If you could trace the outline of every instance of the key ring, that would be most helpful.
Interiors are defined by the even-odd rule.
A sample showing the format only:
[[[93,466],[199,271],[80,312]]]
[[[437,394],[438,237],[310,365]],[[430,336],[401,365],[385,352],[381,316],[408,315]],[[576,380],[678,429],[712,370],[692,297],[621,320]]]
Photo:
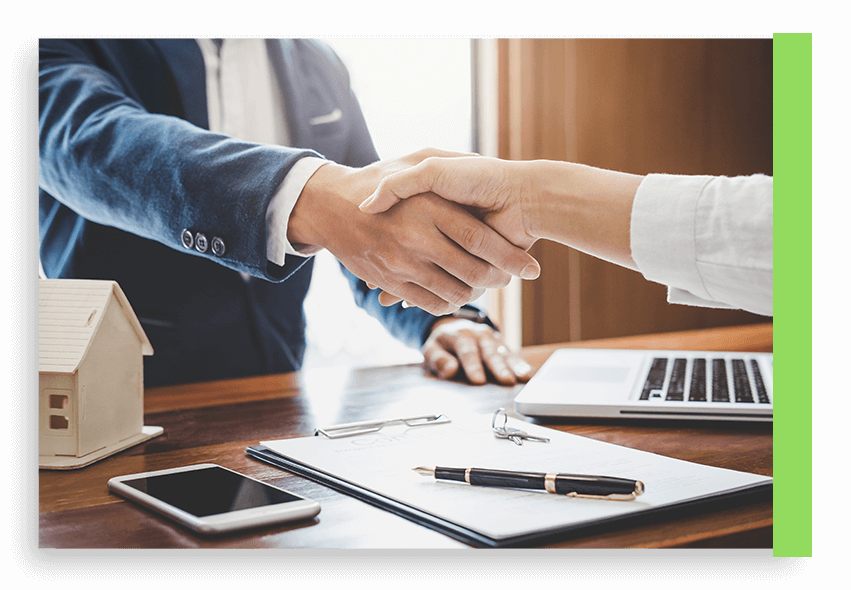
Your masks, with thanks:
[[[492,419],[492,431],[505,431],[507,426],[507,421],[508,417],[504,407],[500,407],[494,412]],[[497,416],[502,414],[503,418],[503,423],[501,427],[497,427],[496,424]]]

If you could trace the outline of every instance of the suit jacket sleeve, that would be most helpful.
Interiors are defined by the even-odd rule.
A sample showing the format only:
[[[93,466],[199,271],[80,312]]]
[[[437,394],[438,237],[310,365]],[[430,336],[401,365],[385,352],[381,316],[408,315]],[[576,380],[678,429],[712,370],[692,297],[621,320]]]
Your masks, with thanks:
[[[98,52],[92,43],[79,40],[41,40],[39,54],[39,187],[86,219],[139,235],[193,255],[205,257],[236,270],[274,281],[282,281],[305,262],[301,257],[288,257],[284,268],[267,262],[265,210],[291,167],[301,157],[318,154],[310,150],[244,143],[206,130],[177,116],[152,112],[142,105],[145,88],[140,89],[136,72],[109,58],[109,52]],[[187,229],[224,240],[227,249],[222,257],[183,248],[181,233]],[[149,83],[166,85],[168,80],[154,76]]]

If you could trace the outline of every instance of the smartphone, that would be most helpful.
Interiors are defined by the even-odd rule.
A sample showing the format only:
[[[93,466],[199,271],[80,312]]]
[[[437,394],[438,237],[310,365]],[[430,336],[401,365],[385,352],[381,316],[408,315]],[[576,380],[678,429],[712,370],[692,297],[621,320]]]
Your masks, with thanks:
[[[178,522],[201,534],[216,534],[277,523],[312,518],[321,511],[318,503],[215,464],[199,464],[189,466],[115,477],[108,481],[108,489]]]

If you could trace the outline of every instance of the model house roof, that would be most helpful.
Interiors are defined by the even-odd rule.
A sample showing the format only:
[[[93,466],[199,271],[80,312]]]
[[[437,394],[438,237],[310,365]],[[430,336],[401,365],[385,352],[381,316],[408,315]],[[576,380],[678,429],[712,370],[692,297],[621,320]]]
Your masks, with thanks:
[[[126,297],[116,282],[99,280],[52,279],[40,279],[39,284],[39,372],[74,373],[84,358],[103,318],[110,297],[115,297],[134,332],[142,344],[143,355],[153,355],[153,349]]]

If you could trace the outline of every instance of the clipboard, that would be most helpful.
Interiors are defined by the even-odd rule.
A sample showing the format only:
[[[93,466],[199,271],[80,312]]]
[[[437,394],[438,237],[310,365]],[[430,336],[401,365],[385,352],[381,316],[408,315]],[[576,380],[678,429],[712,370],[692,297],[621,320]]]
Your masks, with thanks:
[[[352,484],[328,474],[318,471],[277,454],[261,445],[246,448],[249,456],[327,486],[337,491],[354,497],[376,507],[380,508],[461,541],[480,547],[497,547],[493,540],[487,537],[413,507]]]
[[[332,475],[319,471],[276,453],[261,445],[246,448],[247,455],[277,467],[320,483],[342,493],[353,496],[371,505],[385,510],[461,541],[477,546],[494,546],[489,538],[434,516],[426,512],[363,488],[351,484]],[[386,426],[400,423],[413,427],[447,423],[451,420],[442,414],[432,414],[413,417],[348,423],[315,430],[314,436],[321,435],[332,439],[377,432]]]
[[[249,456],[319,483],[475,547],[533,547],[596,530],[624,526],[771,498],[773,478],[701,465],[631,449],[518,421],[528,433],[551,439],[550,444],[528,443],[521,445],[493,436],[490,415],[451,420],[443,415],[441,421],[408,427],[403,420],[373,420],[371,432],[328,438],[320,429],[314,436],[265,442],[245,449]],[[648,488],[641,501],[619,502],[561,497],[535,491],[479,487],[424,478],[411,470],[431,455],[432,465],[563,471],[598,475],[637,476]],[[448,452],[457,458],[447,465]],[[589,466],[595,461],[601,463],[596,470]],[[644,468],[642,475],[629,471]],[[369,470],[368,465],[383,467]]]

